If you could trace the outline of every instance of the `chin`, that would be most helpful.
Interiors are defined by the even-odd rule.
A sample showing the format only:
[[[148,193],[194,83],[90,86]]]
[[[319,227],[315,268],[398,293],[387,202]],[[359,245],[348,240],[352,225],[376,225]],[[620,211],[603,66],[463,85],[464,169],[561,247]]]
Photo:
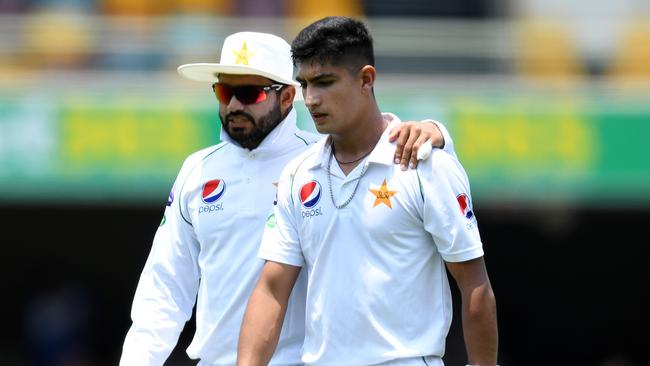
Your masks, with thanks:
[[[252,132],[241,129],[237,129],[233,130],[229,130],[228,132],[230,136],[234,138],[243,139],[247,138],[252,134],[250,133]]]
[[[325,123],[321,123],[315,122],[314,125],[317,131],[322,134],[328,134],[332,132],[332,131],[329,125]]]

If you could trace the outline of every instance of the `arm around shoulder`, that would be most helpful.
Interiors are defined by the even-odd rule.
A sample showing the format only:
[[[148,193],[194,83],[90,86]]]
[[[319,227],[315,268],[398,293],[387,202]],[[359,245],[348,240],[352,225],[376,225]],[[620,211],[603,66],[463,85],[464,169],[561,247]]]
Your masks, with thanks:
[[[432,148],[439,148],[456,157],[451,136],[443,124],[435,120],[427,119],[420,122],[411,121],[403,122],[392,129],[389,135],[389,141],[396,141],[396,148],[394,156],[395,163],[401,165],[402,170],[407,170],[407,166],[413,169],[417,167],[419,160],[426,160],[431,153]]]

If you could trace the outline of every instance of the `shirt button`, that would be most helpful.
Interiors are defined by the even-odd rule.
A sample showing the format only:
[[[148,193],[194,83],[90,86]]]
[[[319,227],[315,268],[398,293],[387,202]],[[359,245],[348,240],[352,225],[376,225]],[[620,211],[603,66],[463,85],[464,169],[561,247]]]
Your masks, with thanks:
[[[255,154],[253,153],[249,153],[248,156],[249,159],[253,159],[255,158]]]

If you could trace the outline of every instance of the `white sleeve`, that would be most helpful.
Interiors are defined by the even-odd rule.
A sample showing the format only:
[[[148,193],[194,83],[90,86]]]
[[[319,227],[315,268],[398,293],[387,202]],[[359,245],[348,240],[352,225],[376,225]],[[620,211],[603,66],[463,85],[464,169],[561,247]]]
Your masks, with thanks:
[[[267,220],[263,237],[258,254],[259,257],[266,260],[302,267],[304,263],[296,222],[292,210],[295,206],[293,203],[291,192],[292,184],[292,180],[287,174],[283,173],[278,183],[278,192],[277,197],[274,203],[274,210]]]
[[[434,123],[438,127],[442,134],[444,141],[444,145],[442,150],[448,153],[454,157],[457,158],[456,152],[455,152],[453,139],[444,124],[438,121],[430,119],[427,119],[422,121],[424,122]]]
[[[132,326],[127,333],[119,366],[144,366],[163,365],[176,344],[180,333],[186,322],[190,319],[197,295],[200,277],[198,262],[199,245],[187,216],[181,212],[183,198],[179,188],[182,184],[177,180],[172,191],[161,223],[154,237],[152,248],[139,281],[131,309]]]
[[[432,235],[437,248],[443,259],[449,262],[459,262],[477,258],[484,255],[476,218],[471,200],[471,195],[467,175],[457,159],[441,150],[434,150],[428,162],[421,168],[418,164],[418,172],[423,202],[423,219],[426,230]]]

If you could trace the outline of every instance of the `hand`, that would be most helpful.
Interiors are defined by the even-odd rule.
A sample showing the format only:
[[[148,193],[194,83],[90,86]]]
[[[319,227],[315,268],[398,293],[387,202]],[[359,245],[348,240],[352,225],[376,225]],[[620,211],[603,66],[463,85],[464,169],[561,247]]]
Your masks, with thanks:
[[[426,141],[430,141],[433,147],[440,148],[444,146],[444,139],[439,129],[436,124],[423,121],[419,122],[411,121],[406,122],[402,122],[390,131],[389,138],[390,143],[397,139],[396,149],[394,157],[395,164],[400,164],[403,171],[407,170],[409,166],[413,169],[417,168],[418,160],[418,151],[422,148]],[[428,154],[426,157],[422,157],[422,160],[428,158]]]

